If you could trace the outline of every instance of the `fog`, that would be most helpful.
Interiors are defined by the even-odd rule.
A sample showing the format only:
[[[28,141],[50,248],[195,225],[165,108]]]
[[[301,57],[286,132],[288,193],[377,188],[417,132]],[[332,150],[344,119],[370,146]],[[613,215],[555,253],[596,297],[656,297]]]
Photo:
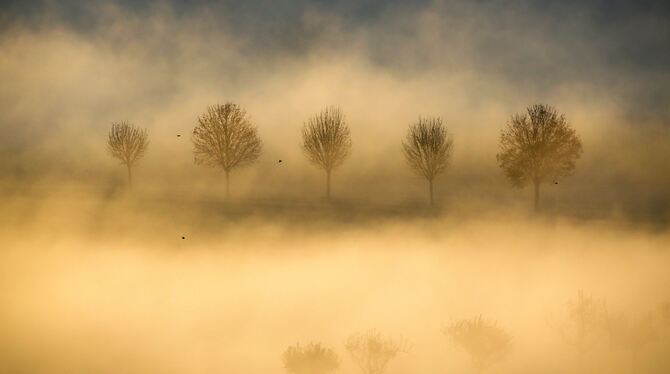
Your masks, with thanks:
[[[670,341],[669,237],[670,207],[670,122],[666,44],[670,35],[667,6],[648,1],[635,5],[570,2],[392,2],[197,2],[193,4],[165,1],[150,6],[118,2],[88,4],[44,1],[31,5],[8,2],[0,14],[0,231],[4,240],[0,248],[0,368],[7,372],[54,373],[160,372],[179,373],[287,373],[281,356],[289,346],[319,342],[339,355],[339,372],[360,372],[344,346],[350,335],[374,329],[398,341],[406,339],[410,348],[391,359],[384,373],[477,372],[468,352],[443,333],[456,322],[480,317],[504,330],[510,338],[509,352],[482,372],[517,373],[662,373],[670,370],[663,351]],[[510,185],[496,162],[500,132],[510,116],[535,103],[548,103],[564,114],[580,136],[584,150],[573,176],[542,186],[540,212],[532,211],[533,188],[517,189]],[[191,133],[208,106],[230,101],[246,109],[264,145],[259,161],[231,174],[231,198],[226,198],[223,171],[194,165]],[[330,104],[341,107],[351,131],[352,153],[332,175],[332,202],[325,199],[325,174],[307,161],[301,149],[301,129],[308,118]],[[453,159],[435,182],[436,207],[429,207],[427,182],[411,173],[400,146],[408,127],[421,116],[441,116],[454,140]],[[105,146],[111,123],[126,120],[149,130],[149,150],[133,170],[133,188],[127,187],[126,169],[110,156]],[[592,302],[584,340],[574,345],[575,309],[580,294]]]
[[[572,372],[579,369],[592,372],[665,372],[664,348],[670,336],[668,316],[668,234],[603,223],[578,224],[567,221],[530,220],[524,217],[495,217],[464,220],[457,217],[407,218],[345,225],[315,212],[316,224],[268,222],[253,218],[230,221],[225,207],[208,214],[209,225],[184,219],[161,220],[162,214],[147,214],[144,206],[125,205],[132,213],[121,216],[111,208],[92,222],[91,211],[80,206],[80,222],[36,215],[31,218],[40,231],[21,232],[4,223],[2,294],[3,365],[12,371],[47,372],[221,372],[283,372],[281,354],[291,343],[319,341],[334,348],[342,360],[341,371],[356,371],[342,344],[351,333],[373,327],[395,337],[403,336],[411,342],[411,350],[389,363],[388,373],[452,371],[471,372],[468,354],[452,345],[440,330],[455,320],[480,315],[498,322],[513,338],[510,356],[492,369],[497,372]],[[567,303],[576,298],[579,290],[606,302],[607,311],[635,319],[653,316],[653,334],[635,355],[613,344],[606,334],[593,341],[583,362],[562,334],[561,326],[569,322]],[[49,212],[59,212],[65,207],[51,206]],[[181,216],[179,208],[169,213]]]

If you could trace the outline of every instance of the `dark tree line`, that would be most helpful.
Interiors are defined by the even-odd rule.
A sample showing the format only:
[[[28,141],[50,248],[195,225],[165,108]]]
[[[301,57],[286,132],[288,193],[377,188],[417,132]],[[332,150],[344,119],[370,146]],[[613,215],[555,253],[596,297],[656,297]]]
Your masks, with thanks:
[[[525,112],[511,116],[500,135],[499,150],[496,156],[499,165],[512,186],[521,188],[532,183],[534,190],[534,204],[536,211],[540,205],[540,185],[548,183],[556,183],[563,178],[574,173],[577,161],[583,152],[580,139],[563,114],[559,114],[551,105],[537,104],[528,107]],[[236,104],[230,103],[211,106],[198,118],[192,136],[195,164],[220,168],[225,174],[227,197],[230,190],[230,174],[233,170],[253,164],[261,156],[262,144],[257,129],[252,123],[245,110]],[[306,120],[302,130],[302,149],[307,159],[326,173],[326,198],[331,199],[331,176],[333,171],[344,163],[351,151],[352,143],[350,129],[340,108],[328,107]],[[410,125],[402,145],[402,150],[411,169],[428,182],[428,192],[430,204],[434,204],[434,183],[437,177],[448,168],[453,151],[454,142],[442,118],[422,118]],[[108,148],[112,156],[127,167],[129,186],[132,180],[131,169],[145,153],[148,145],[148,132],[127,122],[113,123],[108,136]]]

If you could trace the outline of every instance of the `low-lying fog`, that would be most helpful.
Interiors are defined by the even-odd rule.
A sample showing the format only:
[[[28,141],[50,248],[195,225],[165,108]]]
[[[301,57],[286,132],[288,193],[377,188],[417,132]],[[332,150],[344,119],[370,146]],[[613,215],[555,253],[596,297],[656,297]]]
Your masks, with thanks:
[[[192,373],[197,372],[284,373],[282,354],[290,345],[320,342],[337,353],[341,362],[339,372],[358,372],[343,345],[349,335],[374,328],[385,335],[409,341],[410,349],[390,361],[386,373],[474,372],[468,352],[455,345],[442,331],[456,321],[480,316],[505,330],[511,338],[509,354],[488,369],[499,373],[576,372],[613,373],[647,372],[660,373],[670,371],[664,349],[670,341],[670,274],[667,270],[669,233],[645,228],[621,221],[579,221],[510,212],[465,220],[446,213],[418,214],[389,218],[368,213],[343,220],[336,214],[347,207],[314,205],[301,219],[280,212],[271,217],[230,213],[243,210],[237,204],[219,204],[215,213],[193,206],[188,217],[183,206],[147,209],[146,204],[132,199],[111,200],[102,205],[61,198],[42,209],[26,209],[26,203],[5,204],[2,227],[0,332],[3,337],[0,361],[10,372],[88,373]],[[594,303],[586,303],[583,315],[573,312],[580,293]],[[576,348],[579,326],[584,330],[583,352]],[[106,219],[98,217],[102,208]]]

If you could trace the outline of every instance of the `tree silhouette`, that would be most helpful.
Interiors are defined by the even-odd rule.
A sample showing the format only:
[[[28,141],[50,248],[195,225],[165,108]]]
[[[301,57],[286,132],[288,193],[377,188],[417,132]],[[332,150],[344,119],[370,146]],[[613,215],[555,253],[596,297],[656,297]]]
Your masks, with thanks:
[[[416,123],[410,126],[405,139],[402,144],[405,156],[410,166],[417,174],[426,178],[429,184],[429,194],[431,207],[433,204],[433,182],[436,176],[447,168],[453,149],[453,139],[448,135],[447,128],[444,126],[441,118],[437,117],[435,118],[421,119]]]
[[[606,330],[607,316],[605,302],[604,300],[597,300],[580,290],[579,291],[576,299],[567,301],[567,317],[563,324],[559,326],[559,330],[564,340],[576,349],[578,363],[580,367],[583,365],[586,353],[597,344],[604,334]]]
[[[535,210],[539,210],[539,202],[540,184],[555,181],[563,177],[571,175],[574,171],[576,162],[582,154],[582,147],[581,142],[574,129],[570,127],[564,115],[559,115],[551,105],[538,104],[527,107],[527,113],[513,115],[501,133],[500,142],[500,149],[496,159],[513,186],[521,188],[532,182],[534,186],[534,201]]]
[[[385,369],[389,361],[402,352],[407,352],[409,348],[407,343],[404,339],[394,340],[392,338],[382,336],[377,330],[369,330],[363,333],[357,333],[349,337],[345,343],[345,346],[355,364],[361,369],[364,374],[381,374]]]
[[[453,344],[462,348],[469,353],[476,372],[481,372],[490,365],[505,358],[509,352],[511,345],[511,338],[507,332],[498,326],[496,323],[487,321],[480,316],[470,319],[465,319],[454,323],[443,330],[444,334],[452,339]]]
[[[337,355],[332,349],[328,348],[322,347],[320,343],[311,343],[305,347],[298,344],[294,346],[289,346],[283,355],[283,361],[285,369],[288,373],[299,374],[326,374],[333,371],[339,367],[339,360]]]
[[[346,124],[341,109],[334,107],[328,107],[319,113],[308,119],[302,130],[303,142],[302,147],[305,154],[309,161],[315,164],[326,172],[326,185],[327,189],[326,194],[330,201],[330,189],[331,173],[333,169],[341,165],[350,152],[351,148],[351,143],[350,130]]]
[[[233,103],[229,102],[223,105],[216,105],[208,107],[207,112],[198,117],[198,124],[193,131],[192,138],[194,145],[194,154],[195,164],[223,168],[226,178],[226,196],[229,197],[229,174],[233,169],[251,164],[259,158],[262,147],[261,141],[257,133],[257,129],[251,124],[244,109]]]
[[[132,187],[132,175],[131,170],[138,160],[143,157],[148,146],[148,133],[146,129],[141,129],[126,121],[113,123],[108,135],[108,149],[111,155],[127,167],[128,175],[128,185]]]

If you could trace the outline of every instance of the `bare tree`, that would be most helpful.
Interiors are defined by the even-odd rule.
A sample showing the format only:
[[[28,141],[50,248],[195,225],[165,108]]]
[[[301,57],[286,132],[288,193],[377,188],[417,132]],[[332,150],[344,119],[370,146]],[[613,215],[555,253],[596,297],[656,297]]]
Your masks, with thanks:
[[[294,346],[289,346],[283,355],[283,361],[285,369],[288,373],[299,374],[326,374],[331,372],[339,367],[339,359],[337,355],[332,349],[328,348],[322,347],[320,343],[311,343],[303,347],[298,344]]]
[[[340,109],[335,107],[328,107],[319,113],[308,119],[302,130],[303,142],[302,147],[304,152],[308,159],[326,172],[327,199],[330,199],[330,187],[331,173],[333,169],[341,165],[350,152],[351,144],[350,130],[346,124],[345,119]]]
[[[550,182],[557,182],[560,178],[571,175],[574,171],[576,163],[582,153],[582,144],[574,129],[570,127],[564,115],[559,115],[551,105],[538,104],[527,107],[527,113],[513,115],[501,133],[500,142],[500,149],[496,159],[513,186],[521,188],[532,182],[534,186],[534,193],[535,209],[539,209],[539,202],[540,184]]]
[[[479,316],[472,319],[467,319],[461,320],[452,324],[443,330],[444,334],[452,339],[453,344],[464,349],[470,356],[476,372],[481,372],[489,366],[496,362],[503,360],[509,352],[511,347],[511,336],[494,322],[490,322]]]
[[[376,330],[369,330],[363,333],[357,333],[349,337],[345,344],[345,346],[355,364],[361,369],[364,374],[381,374],[385,369],[389,361],[397,356],[400,352],[406,352],[410,349],[406,340],[402,338],[395,340],[389,337],[385,337]]]
[[[138,160],[142,158],[145,153],[148,146],[148,133],[146,129],[141,129],[126,121],[113,123],[108,135],[108,150],[113,157],[121,161],[121,163],[127,167],[128,175],[128,185],[132,186],[132,175],[131,170]]]
[[[433,183],[436,176],[447,168],[453,149],[453,141],[440,117],[423,119],[419,118],[418,122],[410,126],[405,139],[402,144],[405,156],[411,168],[419,175],[423,177],[428,181],[429,185],[430,204],[433,205]]]
[[[256,129],[248,119],[246,111],[236,104],[229,102],[223,105],[216,105],[208,107],[207,112],[198,117],[198,124],[193,131],[192,138],[194,145],[194,152],[195,164],[223,168],[226,178],[226,196],[229,196],[229,174],[233,169],[251,164],[257,160],[261,153],[262,145]]]

